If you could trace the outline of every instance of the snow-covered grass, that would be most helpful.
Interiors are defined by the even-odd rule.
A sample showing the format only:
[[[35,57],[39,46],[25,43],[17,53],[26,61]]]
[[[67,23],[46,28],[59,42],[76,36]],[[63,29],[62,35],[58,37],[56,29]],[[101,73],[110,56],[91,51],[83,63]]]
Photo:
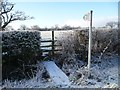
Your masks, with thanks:
[[[105,55],[102,59],[101,63],[97,63],[98,58],[97,57],[93,57],[92,59],[91,70],[91,74],[89,78],[87,75],[87,70],[85,66],[84,66],[80,68],[69,68],[74,72],[70,72],[69,78],[71,83],[69,86],[65,86],[59,85],[61,86],[56,86],[54,82],[52,82],[52,80],[50,78],[46,80],[41,78],[40,77],[39,69],[40,70],[39,68],[38,71],[37,75],[33,78],[32,78],[29,80],[24,80],[26,79],[19,81],[15,81],[13,82],[8,80],[4,81],[4,83],[1,88],[6,88],[4,87],[9,88],[54,88],[58,87],[65,88],[117,88],[118,86],[118,55]],[[78,77],[78,73],[81,73],[82,76]],[[72,70],[73,69],[75,70]]]
[[[76,84],[72,86],[75,87],[77,87],[82,88],[80,87],[95,88],[113,88],[118,87],[118,76],[119,78],[118,73],[118,55],[114,55],[110,56],[105,55],[102,59],[101,63],[97,63],[95,62],[99,59],[96,57],[94,57],[91,65],[91,73],[90,77],[86,78],[87,76],[87,74],[84,75],[83,72],[85,72],[86,68],[81,69],[77,70],[81,73],[82,73],[83,76],[85,76],[85,78],[83,78],[83,81],[81,78],[73,83],[75,83]]]

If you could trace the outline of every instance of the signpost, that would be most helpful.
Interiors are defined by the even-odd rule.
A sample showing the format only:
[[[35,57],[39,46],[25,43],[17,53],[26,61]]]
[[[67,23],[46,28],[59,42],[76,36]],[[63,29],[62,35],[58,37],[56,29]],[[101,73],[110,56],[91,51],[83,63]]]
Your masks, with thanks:
[[[90,67],[91,61],[90,63],[91,59],[91,53],[92,41],[92,13],[93,11],[91,9],[90,14],[90,22],[89,35],[89,40],[88,53],[88,74],[90,74]]]
[[[86,14],[83,18],[85,19],[83,20],[90,21],[89,34],[89,40],[88,53],[88,77],[90,75],[90,71],[91,59],[91,54],[92,40],[92,15],[93,11],[91,9],[90,13]]]

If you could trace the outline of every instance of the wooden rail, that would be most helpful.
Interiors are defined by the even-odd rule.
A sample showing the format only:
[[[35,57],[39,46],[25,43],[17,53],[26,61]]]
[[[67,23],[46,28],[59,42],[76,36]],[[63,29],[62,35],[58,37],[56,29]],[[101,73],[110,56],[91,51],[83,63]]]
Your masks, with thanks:
[[[42,52],[51,52],[54,50],[50,49],[42,49],[41,48]],[[54,51],[61,51],[63,49],[55,49]]]
[[[52,45],[41,45],[41,48],[48,47],[52,47]],[[58,47],[62,45],[54,45],[54,47]]]
[[[54,42],[58,40],[56,40],[41,40],[41,42]]]

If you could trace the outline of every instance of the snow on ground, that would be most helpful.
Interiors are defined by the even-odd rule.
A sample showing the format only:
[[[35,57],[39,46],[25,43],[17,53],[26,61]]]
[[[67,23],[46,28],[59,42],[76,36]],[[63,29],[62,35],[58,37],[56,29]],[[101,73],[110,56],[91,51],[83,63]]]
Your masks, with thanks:
[[[93,57],[91,65],[91,74],[89,78],[88,76],[86,67],[79,68],[79,70],[77,67],[76,72],[70,74],[69,77],[71,84],[68,86],[61,86],[63,85],[56,86],[54,82],[52,82],[52,80],[50,78],[48,79],[47,80],[38,78],[38,76],[35,77],[29,80],[22,80],[18,82],[18,81],[11,82],[8,80],[6,80],[2,86],[0,88],[29,88],[54,88],[58,87],[65,88],[111,88],[118,87],[118,55],[106,55],[102,58],[101,63],[97,63],[95,62],[99,59],[97,57]],[[75,69],[74,67],[73,69]]]
[[[77,86],[76,85],[72,87],[81,87],[81,86],[83,87],[96,88],[111,87],[118,87],[118,57],[117,55],[113,55],[111,56],[106,56],[102,58],[101,63],[96,63],[95,61],[99,60],[97,59],[99,58],[94,57],[93,62],[91,65],[91,76],[88,78],[84,78],[83,82],[82,80],[78,81],[80,82],[80,86]]]
[[[42,62],[42,63],[46,69],[49,74],[51,79],[52,79],[53,83],[54,81],[56,85],[69,85],[69,79],[63,71],[52,61],[46,61]]]

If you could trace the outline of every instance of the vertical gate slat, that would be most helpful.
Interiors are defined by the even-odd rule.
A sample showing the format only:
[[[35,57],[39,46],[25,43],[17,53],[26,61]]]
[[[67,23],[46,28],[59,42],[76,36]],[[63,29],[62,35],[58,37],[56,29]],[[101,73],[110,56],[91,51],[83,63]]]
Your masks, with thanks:
[[[52,32],[52,55],[54,55],[54,29]]]

